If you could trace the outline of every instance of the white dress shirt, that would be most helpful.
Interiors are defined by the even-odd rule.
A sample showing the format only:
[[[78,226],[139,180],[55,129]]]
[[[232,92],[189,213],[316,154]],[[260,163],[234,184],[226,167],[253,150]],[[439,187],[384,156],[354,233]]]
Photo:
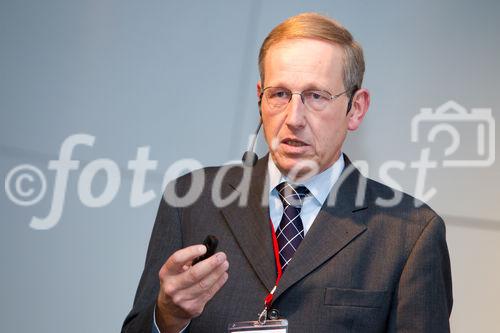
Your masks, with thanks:
[[[339,178],[344,168],[345,163],[342,152],[339,158],[332,166],[301,184],[296,184],[306,186],[311,195],[305,197],[300,214],[301,219],[304,227],[304,236],[308,232],[316,217],[334,185]],[[283,206],[276,188],[277,185],[285,181],[291,184],[295,184],[294,182],[290,180],[279,171],[271,157],[269,157],[268,163],[269,185],[269,207],[270,217],[275,231],[281,220],[283,212]]]

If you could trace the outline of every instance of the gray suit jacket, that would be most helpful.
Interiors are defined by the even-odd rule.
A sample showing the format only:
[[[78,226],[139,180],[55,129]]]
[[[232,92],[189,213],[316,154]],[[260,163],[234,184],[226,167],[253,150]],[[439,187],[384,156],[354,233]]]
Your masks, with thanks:
[[[284,274],[275,293],[273,308],[278,309],[280,316],[289,319],[289,332],[448,332],[452,301],[450,264],[445,237],[445,226],[441,218],[425,204],[416,208],[414,199],[404,193],[399,205],[385,208],[376,203],[377,198],[390,199],[396,192],[384,185],[363,177],[346,159],[346,169],[329,196],[336,195],[336,204],[330,208],[327,200]],[[201,242],[208,233],[219,237],[219,249],[227,254],[230,265],[228,282],[206,306],[201,316],[192,320],[189,332],[224,332],[229,323],[256,319],[263,306],[263,300],[275,284],[276,272],[268,207],[262,204],[263,196],[267,201],[267,155],[251,170],[251,183],[247,206],[243,207],[236,201],[223,208],[213,206],[211,195],[212,184],[219,168],[207,168],[196,173],[205,173],[205,186],[198,200],[188,207],[175,208],[162,199],[152,233],[144,269],[135,298],[133,308],[125,320],[122,332],[151,332],[154,305],[159,288],[158,271],[172,253],[183,247]],[[243,167],[232,167],[222,179],[222,196],[234,195],[242,178]],[[180,195],[186,192],[191,182],[191,175],[185,175],[173,185]],[[366,185],[365,195],[356,201],[359,184]]]

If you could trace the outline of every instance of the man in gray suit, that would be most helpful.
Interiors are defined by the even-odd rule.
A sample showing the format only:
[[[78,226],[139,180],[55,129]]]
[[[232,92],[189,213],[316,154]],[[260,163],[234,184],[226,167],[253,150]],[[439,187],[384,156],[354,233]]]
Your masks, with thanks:
[[[358,129],[369,107],[369,92],[362,87],[364,63],[361,47],[340,24],[324,16],[308,13],[290,18],[273,29],[264,42],[259,55],[260,80],[257,86],[261,118],[270,153],[258,161],[254,167],[236,166],[203,169],[184,176],[168,185],[160,205],[148,250],[145,266],[132,309],[123,325],[122,332],[223,332],[233,322],[255,320],[264,307],[264,299],[268,296],[268,315],[288,319],[290,332],[448,332],[452,301],[450,266],[443,220],[427,206],[404,194],[362,176],[342,152],[342,146],[348,132]],[[193,266],[192,261],[207,250],[200,243],[208,233],[220,239],[219,253]]]

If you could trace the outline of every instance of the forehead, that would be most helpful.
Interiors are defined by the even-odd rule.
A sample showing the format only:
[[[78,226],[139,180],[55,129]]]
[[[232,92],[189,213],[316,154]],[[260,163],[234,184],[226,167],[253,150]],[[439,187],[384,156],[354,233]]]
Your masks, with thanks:
[[[266,86],[276,85],[278,84],[295,85],[290,88],[302,88],[306,85],[318,85],[330,89],[335,89],[342,85],[344,57],[344,50],[339,46],[325,41],[314,39],[290,39],[275,44],[270,47],[264,60],[265,82]]]

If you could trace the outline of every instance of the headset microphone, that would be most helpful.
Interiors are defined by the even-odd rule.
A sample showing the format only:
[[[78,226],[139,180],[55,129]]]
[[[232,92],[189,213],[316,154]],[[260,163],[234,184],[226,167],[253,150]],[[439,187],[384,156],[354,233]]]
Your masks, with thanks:
[[[255,147],[258,136],[258,134],[262,125],[262,119],[260,119],[259,122],[258,126],[248,151],[245,152],[242,157],[242,161],[245,166],[251,167],[255,166],[258,160],[258,156],[255,152]]]

